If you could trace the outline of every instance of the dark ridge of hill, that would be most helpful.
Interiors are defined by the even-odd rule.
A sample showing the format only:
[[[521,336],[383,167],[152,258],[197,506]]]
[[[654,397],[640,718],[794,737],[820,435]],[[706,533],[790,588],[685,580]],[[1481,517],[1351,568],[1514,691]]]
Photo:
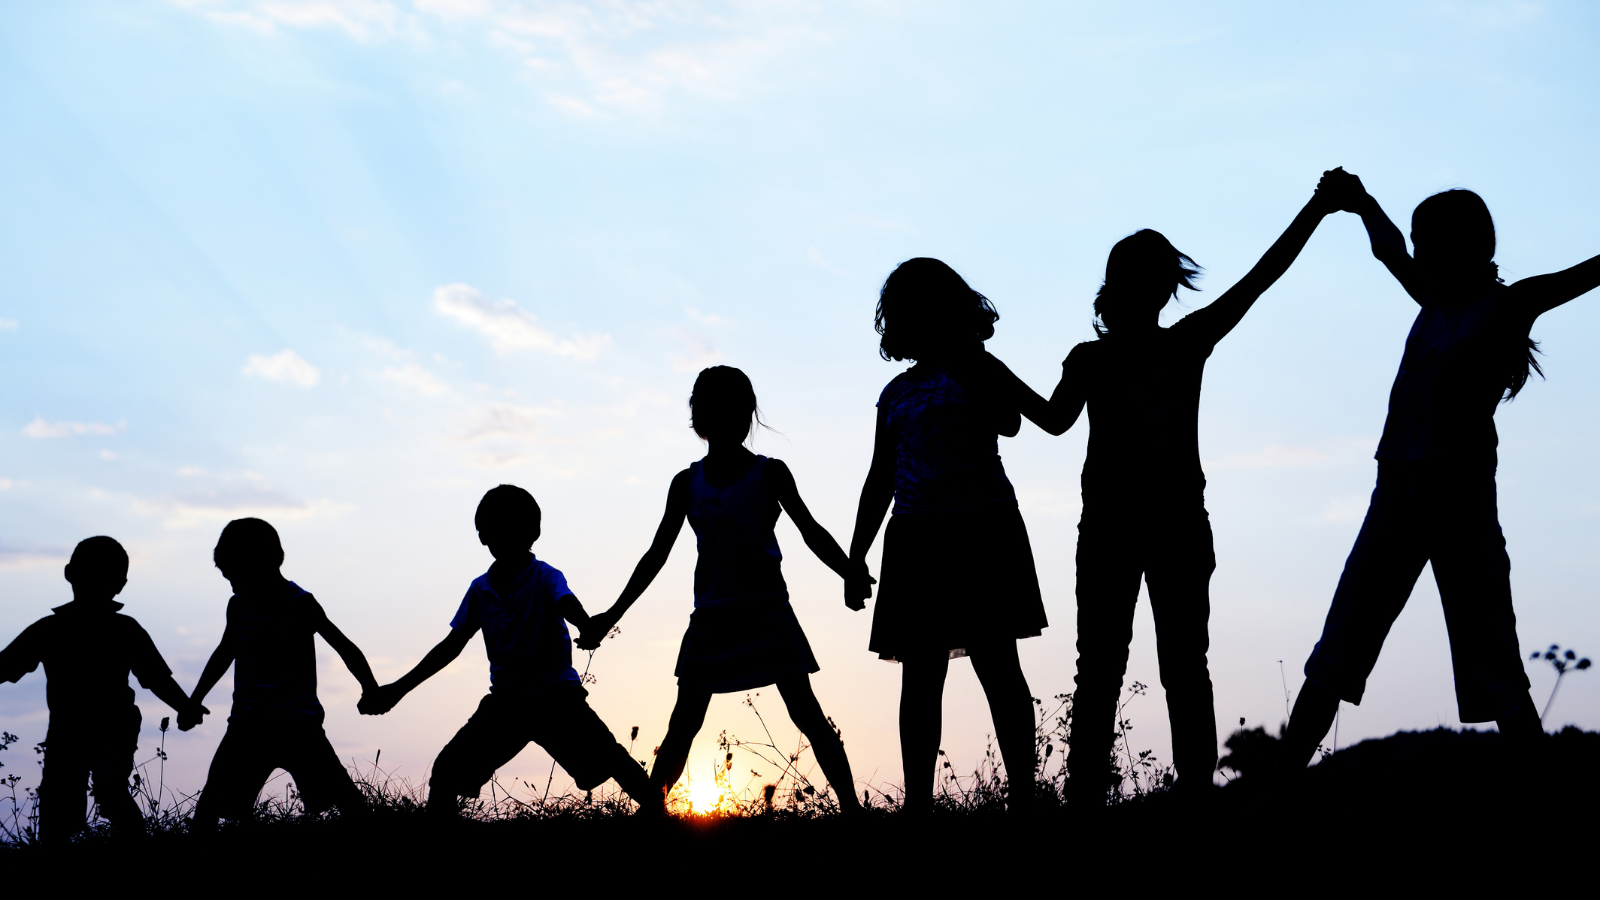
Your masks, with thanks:
[[[1522,859],[1538,859],[1546,872],[1588,860],[1600,831],[1590,816],[1600,792],[1600,734],[1569,728],[1554,734],[1533,764],[1507,769],[1497,733],[1439,729],[1361,741],[1312,767],[1282,795],[1262,794],[1267,778],[1250,773],[1201,801],[1166,792],[1085,815],[1052,804],[1028,821],[1013,820],[991,808],[942,812],[918,821],[879,811],[857,820],[783,815],[658,821],[594,811],[438,828],[413,809],[382,808],[365,822],[293,819],[229,828],[212,836],[167,833],[133,841],[97,834],[63,848],[23,847],[0,851],[14,887],[43,878],[76,882],[159,879],[211,891],[421,890],[440,881],[453,883],[452,894],[515,887],[532,892],[559,887],[648,895],[667,887],[715,892],[775,884],[777,893],[881,892],[898,886],[935,888],[1091,884],[1219,886],[1267,871],[1293,876],[1337,866],[1350,889],[1411,873],[1478,872],[1472,887],[1496,874],[1518,875]]]

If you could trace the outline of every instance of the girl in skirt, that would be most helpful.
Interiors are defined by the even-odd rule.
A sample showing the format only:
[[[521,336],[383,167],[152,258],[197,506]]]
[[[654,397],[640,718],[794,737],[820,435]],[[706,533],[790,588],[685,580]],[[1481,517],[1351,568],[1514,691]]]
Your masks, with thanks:
[[[1496,242],[1493,220],[1482,198],[1467,190],[1450,190],[1427,198],[1415,209],[1411,222],[1412,253],[1407,252],[1404,237],[1354,175],[1336,172],[1340,208],[1361,215],[1375,255],[1419,306],[1392,389],[1385,426],[1376,452],[1377,478],[1369,509],[1335,591],[1322,635],[1305,666],[1306,678],[1288,724],[1282,759],[1287,771],[1304,768],[1332,724],[1341,700],[1359,703],[1386,636],[1426,564],[1432,563],[1449,635],[1460,719],[1468,724],[1493,720],[1516,752],[1527,753],[1544,734],[1532,699],[1517,640],[1509,579],[1510,563],[1497,513],[1497,434],[1493,417],[1500,402],[1514,397],[1538,368],[1529,332],[1537,316],[1600,286],[1600,255],[1563,271],[1503,284],[1493,261]]]
[[[881,587],[872,625],[870,650],[903,665],[899,720],[907,811],[931,810],[935,767],[940,744],[942,694],[950,658],[969,656],[986,694],[1011,788],[1009,807],[1018,812],[1030,806],[1035,771],[1033,701],[1017,656],[1017,639],[1039,635],[1047,623],[1026,529],[998,451],[998,435],[1014,436],[1020,429],[1019,397],[1006,386],[1016,378],[983,348],[999,316],[992,304],[942,261],[922,257],[902,263],[884,282],[875,317],[885,360],[914,360],[916,364],[890,381],[879,399],[874,453],[860,500],[850,558],[859,571],[892,500],[893,514],[885,534]],[[852,600],[866,595],[860,580],[846,586]]]
[[[783,462],[752,453],[743,444],[760,420],[752,382],[738,369],[719,365],[700,372],[689,400],[693,430],[709,445],[706,457],[674,476],[657,536],[612,608],[596,617],[578,646],[592,650],[647,588],[664,565],[686,518],[696,534],[698,555],[694,581],[694,610],[677,661],[678,698],[650,777],[663,793],[678,781],[713,694],[746,691],[775,684],[795,724],[809,740],[842,808],[849,813],[860,809],[843,744],[813,694],[808,675],[820,669],[789,602],[773,528],[781,511],[787,511],[807,544],[822,561],[847,581],[849,594],[866,594],[871,581],[864,565],[853,565],[833,538],[816,522],[799,496],[792,473]]]

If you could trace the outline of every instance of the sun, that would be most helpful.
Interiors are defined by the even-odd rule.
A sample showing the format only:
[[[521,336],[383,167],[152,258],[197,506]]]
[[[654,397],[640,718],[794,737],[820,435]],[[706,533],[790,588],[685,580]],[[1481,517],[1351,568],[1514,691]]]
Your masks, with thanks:
[[[712,780],[691,785],[687,793],[687,799],[692,813],[702,815],[712,813],[719,809],[723,798],[720,787]]]

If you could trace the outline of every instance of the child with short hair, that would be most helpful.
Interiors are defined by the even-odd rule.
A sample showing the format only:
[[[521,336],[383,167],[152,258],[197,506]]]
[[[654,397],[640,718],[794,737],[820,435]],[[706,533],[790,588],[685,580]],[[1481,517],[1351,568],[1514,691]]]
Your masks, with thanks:
[[[841,739],[815,697],[808,677],[818,666],[790,603],[780,566],[782,556],[772,530],[781,512],[786,511],[817,558],[847,581],[847,605],[860,611],[871,584],[865,564],[852,564],[834,539],[815,521],[799,495],[792,473],[782,461],[754,454],[743,445],[761,419],[749,377],[734,367],[714,366],[699,373],[690,397],[691,427],[708,445],[707,455],[673,477],[665,511],[654,540],[612,608],[597,616],[578,644],[591,650],[650,584],[665,563],[686,519],[696,534],[698,557],[694,580],[694,610],[682,642],[676,671],[679,681],[678,697],[651,776],[658,798],[671,788],[682,775],[692,740],[701,727],[712,695],[776,685],[796,726],[808,738],[844,812],[859,811],[851,770]]]
[[[197,716],[205,710],[181,690],[147,632],[131,617],[119,613],[124,604],[112,600],[127,584],[129,558],[123,547],[111,537],[95,536],[78,543],[64,569],[65,578],[72,587],[74,599],[33,624],[0,653],[0,680],[16,682],[43,663],[47,679],[46,695],[50,716],[45,743],[44,768],[38,793],[40,836],[52,842],[69,838],[83,828],[87,785],[92,774],[93,793],[101,814],[119,830],[142,831],[143,818],[128,789],[142,717],[128,680],[130,673],[146,688],[177,711]]]
[[[592,623],[560,571],[537,558],[530,549],[541,535],[541,512],[530,492],[512,485],[500,485],[485,493],[474,516],[480,541],[496,559],[487,572],[472,582],[451,623],[451,631],[408,674],[362,698],[359,708],[364,714],[385,714],[405,695],[452,662],[481,629],[490,663],[491,688],[471,717],[441,751],[433,765],[427,809],[431,815],[455,816],[462,797],[476,797],[495,771],[534,741],[554,758],[583,790],[590,790],[612,777],[645,811],[661,807],[660,795],[652,796],[646,774],[587,703],[587,692],[571,662],[571,640],[565,624],[569,621],[587,633]]]
[[[376,681],[362,652],[331,622],[316,598],[280,573],[285,554],[277,531],[259,518],[242,518],[225,525],[214,551],[214,563],[233,588],[224,635],[204,668],[194,695],[197,704],[231,666],[235,665],[233,703],[226,733],[216,751],[195,810],[194,823],[201,828],[214,828],[218,818],[247,818],[273,770],[283,768],[293,779],[308,815],[334,807],[347,816],[366,812],[365,800],[323,731],[324,710],[318,698],[314,637],[320,633],[367,692],[376,689]],[[199,715],[179,715],[179,727],[186,730],[199,723]]]

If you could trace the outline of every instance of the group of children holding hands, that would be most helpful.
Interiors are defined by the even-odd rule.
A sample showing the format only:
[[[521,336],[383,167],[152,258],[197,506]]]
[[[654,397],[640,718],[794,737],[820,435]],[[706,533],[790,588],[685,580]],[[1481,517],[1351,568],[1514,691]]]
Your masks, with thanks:
[[[183,694],[148,636],[113,599],[127,581],[127,553],[107,536],[82,541],[65,569],[75,597],[0,651],[0,679],[14,681],[44,663],[51,716],[40,796],[41,833],[52,839],[81,829],[89,776],[102,814],[120,829],[140,824],[127,788],[140,721],[128,673],[176,710],[184,731],[201,722],[205,694],[234,665],[233,711],[194,811],[198,827],[247,816],[274,768],[290,772],[309,811],[361,815],[366,803],[323,733],[312,638],[320,633],[362,684],[361,713],[382,714],[455,658],[481,630],[490,663],[490,692],[432,765],[428,811],[451,816],[531,740],[547,750],[585,791],[611,778],[646,812],[660,812],[714,695],[776,685],[846,813],[860,810],[847,753],[809,684],[818,665],[789,601],[773,525],[787,511],[808,547],[843,580],[846,605],[860,611],[875,589],[865,559],[891,506],[868,648],[903,667],[899,717],[906,811],[930,810],[949,660],[969,656],[986,693],[1017,813],[1031,808],[1035,775],[1033,700],[1017,656],[1017,640],[1039,635],[1048,623],[1026,528],[997,447],[1027,420],[1058,436],[1088,410],[1090,426],[1077,554],[1077,672],[1068,784],[1070,805],[1096,809],[1116,786],[1109,758],[1141,578],[1149,588],[1180,792],[1211,786],[1218,744],[1208,661],[1209,577],[1216,566],[1197,439],[1203,365],[1220,342],[1295,259],[1323,218],[1340,210],[1361,215],[1376,255],[1419,306],[1390,398],[1372,502],[1340,580],[1282,744],[1281,771],[1305,767],[1343,700],[1358,704],[1384,639],[1426,563],[1432,562],[1447,620],[1462,722],[1495,721],[1509,745],[1527,752],[1543,734],[1522,667],[1495,491],[1495,409],[1538,371],[1529,330],[1538,315],[1600,285],[1600,255],[1565,271],[1505,285],[1496,275],[1494,223],[1478,195],[1458,189],[1428,197],[1412,214],[1412,249],[1355,176],[1335,168],[1251,272],[1213,302],[1163,329],[1157,317],[1180,287],[1192,289],[1200,268],[1159,233],[1144,229],[1115,244],[1094,307],[1097,339],[1074,347],[1050,398],[1039,396],[983,348],[999,316],[991,302],[938,259],[905,261],[885,280],[875,316],[883,359],[914,361],[879,398],[875,441],[848,555],[807,510],[788,466],[744,446],[760,417],[753,387],[742,371],[721,365],[701,371],[690,398],[691,424],[708,453],[673,478],[657,535],[611,609],[589,616],[558,571],[530,551],[540,534],[540,507],[525,489],[501,484],[481,499],[474,524],[495,562],[470,586],[443,640],[394,684],[379,686],[359,649],[334,626],[313,596],[282,576],[283,548],[268,522],[241,518],[223,528],[213,559],[233,588],[224,634],[191,696]],[[593,711],[571,660],[570,622],[582,650],[596,647],[660,572],[686,519],[698,538],[693,609],[677,660],[678,697],[652,770],[645,772]]]

